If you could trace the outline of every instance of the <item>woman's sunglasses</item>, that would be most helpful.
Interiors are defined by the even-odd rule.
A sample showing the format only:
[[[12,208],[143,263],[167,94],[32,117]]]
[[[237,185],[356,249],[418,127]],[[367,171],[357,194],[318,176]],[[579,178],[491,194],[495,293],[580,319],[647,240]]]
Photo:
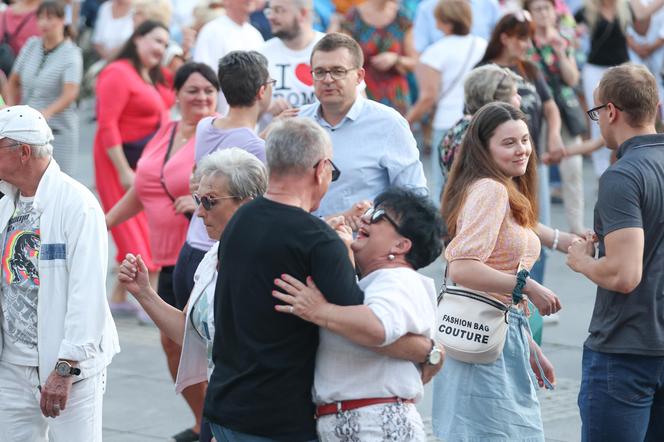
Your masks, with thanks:
[[[230,199],[235,199],[238,197],[232,196],[213,197],[205,196],[199,196],[197,193],[193,194],[194,200],[197,206],[202,205],[204,209],[209,211],[216,205],[219,200]]]
[[[369,224],[375,224],[384,219],[388,221],[396,230],[396,231],[400,233],[400,228],[396,221],[388,215],[384,209],[371,207],[364,213],[363,218],[369,220]]]

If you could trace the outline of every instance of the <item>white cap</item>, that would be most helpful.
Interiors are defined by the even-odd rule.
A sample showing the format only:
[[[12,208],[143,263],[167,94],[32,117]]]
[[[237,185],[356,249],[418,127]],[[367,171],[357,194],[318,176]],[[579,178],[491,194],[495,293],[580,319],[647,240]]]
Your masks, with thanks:
[[[19,105],[15,106],[0,109],[0,139],[7,138],[23,143],[38,146],[44,145],[51,142],[54,138],[51,130],[42,114],[29,106],[25,105]]]

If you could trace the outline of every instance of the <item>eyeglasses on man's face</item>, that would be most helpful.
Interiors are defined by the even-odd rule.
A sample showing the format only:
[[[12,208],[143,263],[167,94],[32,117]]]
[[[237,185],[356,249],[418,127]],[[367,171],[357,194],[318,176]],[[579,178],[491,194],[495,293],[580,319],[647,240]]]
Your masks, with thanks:
[[[325,158],[320,160],[312,167],[315,169],[317,168],[321,161],[328,161],[332,168],[332,177],[331,181],[336,181],[339,179],[341,172],[337,167],[332,161],[331,159],[325,159]]]
[[[195,193],[193,195],[195,203],[198,206],[202,205],[205,210],[211,210],[220,200],[229,199],[235,199],[238,197],[232,196],[211,197],[206,195],[200,196]]]
[[[599,121],[599,111],[607,107],[609,103],[607,103],[593,108],[587,111],[587,114],[591,120],[596,122]],[[623,109],[613,103],[610,103],[617,109],[621,111],[623,110]]]
[[[341,80],[347,77],[347,76],[350,71],[358,69],[358,68],[334,67],[330,69],[316,68],[311,71],[314,80],[320,81],[324,80],[327,76],[329,74],[333,80]]]
[[[274,86],[277,82],[277,80],[275,79],[269,79],[263,84],[266,86],[270,85]]]

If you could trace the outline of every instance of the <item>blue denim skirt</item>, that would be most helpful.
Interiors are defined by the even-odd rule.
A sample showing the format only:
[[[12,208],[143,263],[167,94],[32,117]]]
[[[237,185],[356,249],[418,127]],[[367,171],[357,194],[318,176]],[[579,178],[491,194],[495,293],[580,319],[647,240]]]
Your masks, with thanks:
[[[522,312],[512,308],[509,315],[509,325],[505,344],[502,355],[492,364],[470,364],[447,358],[443,368],[434,380],[432,420],[434,434],[446,442],[496,442],[501,441],[544,442],[544,434],[539,403],[536,393],[537,383],[529,362],[528,327],[527,319]]]

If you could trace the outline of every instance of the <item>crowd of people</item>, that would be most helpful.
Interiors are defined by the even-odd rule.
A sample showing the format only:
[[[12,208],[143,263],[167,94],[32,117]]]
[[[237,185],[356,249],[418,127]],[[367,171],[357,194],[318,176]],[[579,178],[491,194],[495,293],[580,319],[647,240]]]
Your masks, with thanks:
[[[556,388],[556,371],[541,349],[542,317],[554,319],[563,306],[558,295],[544,285],[547,252],[566,252],[568,266],[599,286],[584,351],[579,399],[583,441],[664,440],[664,229],[664,136],[660,135],[664,89],[664,1],[618,0],[280,0],[14,0],[0,12],[0,136],[0,224],[3,229],[0,305],[0,441],[102,441],[101,413],[108,366],[120,348],[112,316],[129,315],[158,326],[169,373],[193,413],[193,425],[172,437],[176,441],[425,441],[425,430],[416,405],[431,380],[433,434],[443,440],[544,441],[537,388]],[[504,346],[492,361],[473,362],[446,349],[440,309],[446,305],[448,280],[504,311]],[[72,178],[80,164],[77,102],[88,88],[94,94],[96,127],[93,150],[94,194]],[[598,189],[592,230],[585,227],[582,153],[591,155]],[[441,296],[432,279],[417,272],[441,257],[447,263]],[[116,246],[114,287],[106,297],[107,230]],[[562,197],[568,227],[551,227],[551,204]]]

